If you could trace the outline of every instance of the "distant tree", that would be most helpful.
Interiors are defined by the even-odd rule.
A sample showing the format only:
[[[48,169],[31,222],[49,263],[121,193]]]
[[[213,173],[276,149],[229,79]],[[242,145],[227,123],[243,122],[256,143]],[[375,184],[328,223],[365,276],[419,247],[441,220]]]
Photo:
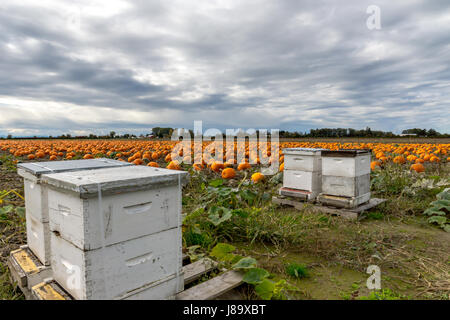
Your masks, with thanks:
[[[156,127],[151,129],[153,130],[152,131],[155,136],[159,138],[167,137],[172,135],[174,129],[170,128],[166,128]]]
[[[435,137],[440,135],[439,132],[438,132],[435,130],[431,128],[431,129],[428,130],[426,134],[427,137]]]
[[[109,134],[109,135],[111,138],[115,138],[116,134],[116,132],[115,131],[111,131]]]
[[[402,131],[403,134],[415,134],[420,137],[424,137],[427,136],[427,130],[425,129],[415,128],[411,128],[413,129],[407,129]]]
[[[7,139],[12,139],[12,135],[10,134],[8,134]]]

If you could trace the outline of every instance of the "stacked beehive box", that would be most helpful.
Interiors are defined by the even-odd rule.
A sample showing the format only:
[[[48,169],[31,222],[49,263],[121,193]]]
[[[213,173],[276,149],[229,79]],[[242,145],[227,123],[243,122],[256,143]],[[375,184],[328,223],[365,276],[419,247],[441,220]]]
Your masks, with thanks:
[[[28,246],[44,266],[50,264],[50,245],[49,216],[47,198],[47,186],[41,184],[41,176],[46,173],[74,171],[79,170],[92,170],[102,168],[119,167],[128,166],[131,164],[110,159],[90,159],[86,160],[60,161],[32,163],[22,163],[18,164],[18,174],[24,178],[25,205],[26,207],[26,225]]]
[[[159,299],[170,298],[183,289],[181,227],[181,186],[188,176],[186,172],[139,166],[70,172],[42,175],[42,182],[48,185],[48,200],[50,228],[51,264],[54,279],[76,299]]]
[[[370,200],[370,150],[338,150],[334,151],[322,151],[322,193],[318,196],[318,201],[324,204],[347,208],[353,208]]]
[[[307,200],[313,201],[321,191],[322,168],[321,163],[321,154],[325,149],[301,148],[288,148],[283,149],[284,159],[283,186],[279,191],[280,195],[293,196]]]

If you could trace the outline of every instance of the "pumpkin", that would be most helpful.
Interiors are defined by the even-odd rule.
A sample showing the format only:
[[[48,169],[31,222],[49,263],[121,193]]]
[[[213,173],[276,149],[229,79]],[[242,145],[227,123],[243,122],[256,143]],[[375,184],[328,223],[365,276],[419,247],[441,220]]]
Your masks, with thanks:
[[[194,164],[193,166],[194,170],[199,171],[201,171],[203,169],[203,165],[201,164]]]
[[[248,169],[252,168],[251,167],[251,165],[249,163],[245,162],[246,163],[241,163],[239,164],[237,169],[240,171]]]
[[[224,168],[224,164],[222,163],[217,162],[213,162],[211,165],[211,170],[215,172],[219,172],[220,170]]]
[[[168,169],[175,170],[181,170],[181,168],[176,161],[170,161],[166,168]]]
[[[147,166],[154,167],[159,167],[158,163],[154,162],[149,162]]]
[[[411,165],[410,169],[411,171],[413,170],[419,173],[425,171],[425,167],[420,163],[416,163],[412,165]]]
[[[231,179],[235,177],[236,173],[234,169],[232,168],[225,168],[222,172],[222,178],[225,179]]]
[[[377,166],[379,169],[381,166],[381,162],[379,161],[372,161],[370,165],[371,169],[371,170],[375,170]]]
[[[402,156],[396,156],[393,160],[394,163],[400,164],[404,164],[406,161],[404,157]]]
[[[257,172],[257,173],[252,174],[251,179],[253,183],[257,183],[263,181],[265,177],[262,173]]]

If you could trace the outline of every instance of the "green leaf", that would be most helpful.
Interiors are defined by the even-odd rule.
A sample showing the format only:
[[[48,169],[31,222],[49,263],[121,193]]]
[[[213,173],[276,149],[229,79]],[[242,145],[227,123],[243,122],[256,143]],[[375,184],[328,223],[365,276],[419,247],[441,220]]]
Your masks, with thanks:
[[[269,300],[272,298],[275,288],[275,284],[272,280],[264,279],[261,283],[255,286],[255,291],[260,298],[264,300]]]
[[[437,199],[442,200],[450,200],[450,188],[447,188],[447,189],[436,195]]]
[[[444,211],[438,210],[433,207],[434,208],[429,208],[424,211],[424,214],[430,216],[435,215],[444,216],[447,214]]]
[[[269,277],[269,272],[263,269],[259,268],[253,268],[246,272],[246,273],[243,278],[243,281],[250,284],[255,285],[256,285],[262,282],[265,278]]]
[[[16,213],[20,218],[25,219],[25,214],[26,212],[25,207],[16,207],[15,212],[16,210]]]
[[[239,216],[243,218],[247,218],[249,215],[249,214],[246,210],[240,209],[235,209],[233,210],[232,211],[233,215],[235,215]]]
[[[249,257],[245,257],[240,260],[235,264],[231,267],[234,269],[248,269],[255,268],[257,264],[257,261],[253,258]]]
[[[431,204],[433,207],[434,208],[440,210],[445,208],[446,209],[450,211],[450,200],[442,199],[432,202]]]
[[[12,211],[14,208],[14,206],[10,205],[2,207],[0,209],[0,214],[7,214],[11,212],[12,212]]]
[[[191,213],[185,216],[185,218],[183,220],[183,224],[184,224],[197,217],[201,216],[204,212],[204,208],[199,208],[197,209]]]
[[[444,231],[449,232],[450,232],[450,224],[445,224],[443,227]]]
[[[283,172],[279,172],[273,176],[269,181],[269,183],[273,185],[278,185],[276,184],[282,183],[283,179]]]
[[[247,189],[240,192],[240,195],[242,199],[246,201],[251,205],[252,205],[257,196],[257,194]]]
[[[221,178],[209,181],[209,186],[211,186],[216,188],[223,185],[224,182],[223,179],[219,179]]]
[[[232,218],[232,212],[229,208],[213,206],[210,210],[210,214],[208,217],[210,222],[217,226],[226,221]]]
[[[230,260],[235,256],[230,252],[232,252],[236,249],[234,246],[224,243],[219,243],[210,251],[210,256],[214,257],[220,260]]]
[[[432,216],[434,217],[430,217],[428,220],[429,223],[435,223],[443,227],[446,223],[447,222],[447,218],[443,216]]]

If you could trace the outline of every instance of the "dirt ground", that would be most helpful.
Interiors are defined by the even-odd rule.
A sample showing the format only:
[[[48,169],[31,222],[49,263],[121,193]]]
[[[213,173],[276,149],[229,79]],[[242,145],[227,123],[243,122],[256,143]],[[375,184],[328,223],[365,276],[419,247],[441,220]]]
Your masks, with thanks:
[[[326,228],[315,234],[305,235],[309,239],[308,243],[281,248],[275,246],[253,245],[243,244],[239,247],[243,254],[254,256],[263,267],[281,278],[286,277],[285,266],[289,263],[297,263],[306,266],[309,271],[309,276],[302,279],[290,279],[300,290],[293,296],[298,299],[357,299],[370,294],[365,283],[370,275],[366,273],[368,265],[378,265],[381,271],[381,288],[390,290],[403,299],[449,299],[450,279],[450,234],[431,226],[421,217],[410,217],[406,219],[394,219],[385,221],[366,219],[356,222],[346,222],[336,217],[337,222],[333,228]]]

